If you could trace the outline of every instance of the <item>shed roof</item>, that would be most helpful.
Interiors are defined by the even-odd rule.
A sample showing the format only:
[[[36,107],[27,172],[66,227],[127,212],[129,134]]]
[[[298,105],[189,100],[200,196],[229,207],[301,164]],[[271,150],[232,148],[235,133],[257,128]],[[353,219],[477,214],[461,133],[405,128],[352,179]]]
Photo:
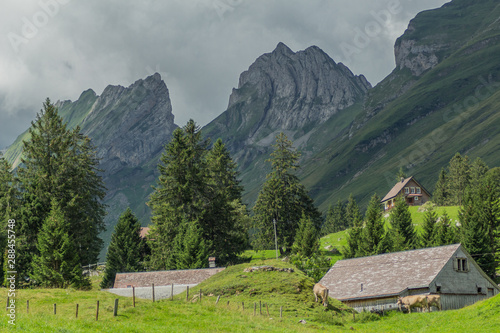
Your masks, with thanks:
[[[427,287],[434,279],[448,261],[459,248],[459,244],[393,253],[338,261],[319,282],[329,289],[330,296],[340,300],[349,300],[397,295],[408,288]],[[364,285],[361,291],[361,284]]]

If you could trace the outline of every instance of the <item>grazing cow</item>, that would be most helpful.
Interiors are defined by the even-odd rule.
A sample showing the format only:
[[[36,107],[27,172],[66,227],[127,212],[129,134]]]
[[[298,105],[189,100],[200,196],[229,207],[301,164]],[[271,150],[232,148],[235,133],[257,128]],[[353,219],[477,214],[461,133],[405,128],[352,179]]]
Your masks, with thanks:
[[[416,295],[412,296],[400,297],[399,296],[397,304],[401,311],[403,306],[407,308],[409,313],[411,313],[411,309],[414,308],[420,308],[423,310],[428,307],[427,306],[427,297],[424,295]]]
[[[328,288],[319,283],[318,283],[314,286],[313,290],[315,297],[315,302],[318,302],[318,296],[320,296],[322,298],[322,302],[325,307],[328,306]]]
[[[440,295],[427,295],[427,307],[429,312],[432,305],[439,309],[441,312],[441,306]]]

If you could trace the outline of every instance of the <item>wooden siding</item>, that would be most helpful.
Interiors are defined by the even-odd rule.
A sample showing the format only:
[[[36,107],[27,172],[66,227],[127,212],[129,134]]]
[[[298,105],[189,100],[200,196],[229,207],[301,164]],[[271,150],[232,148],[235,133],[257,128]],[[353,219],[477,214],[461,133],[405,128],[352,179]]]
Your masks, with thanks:
[[[352,308],[358,312],[378,310],[376,311],[387,311],[399,309],[397,303],[398,298],[396,295],[391,297],[373,299],[359,300],[347,301],[343,301],[343,303]]]
[[[481,300],[487,299],[488,297],[487,295],[479,294],[474,295],[452,294],[441,294],[441,302],[442,310],[448,310],[459,309],[473,304]]]

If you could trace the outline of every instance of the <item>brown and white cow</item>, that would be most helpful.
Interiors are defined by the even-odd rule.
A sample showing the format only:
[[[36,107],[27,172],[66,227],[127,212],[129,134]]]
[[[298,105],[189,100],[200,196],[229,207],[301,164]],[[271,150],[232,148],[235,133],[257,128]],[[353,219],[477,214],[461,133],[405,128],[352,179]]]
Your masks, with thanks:
[[[415,295],[411,296],[399,297],[397,303],[400,310],[402,310],[403,306],[407,308],[409,313],[411,313],[411,309],[414,308],[420,308],[424,310],[428,307],[427,304],[427,296],[425,295]]]
[[[429,312],[430,310],[430,309],[433,305],[441,311],[441,306],[440,295],[427,295],[427,307]]]
[[[315,297],[315,302],[318,302],[318,296],[320,296],[322,298],[322,302],[325,307],[328,306],[328,288],[319,283],[318,283],[314,286],[313,290]]]

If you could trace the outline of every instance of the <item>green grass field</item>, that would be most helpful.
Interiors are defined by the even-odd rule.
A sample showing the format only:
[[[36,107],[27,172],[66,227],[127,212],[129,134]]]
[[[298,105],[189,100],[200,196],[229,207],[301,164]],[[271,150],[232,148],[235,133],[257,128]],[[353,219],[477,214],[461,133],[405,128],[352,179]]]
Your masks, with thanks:
[[[394,311],[383,317],[367,313],[357,314],[354,320],[351,310],[336,300],[330,298],[330,305],[326,308],[315,302],[312,292],[313,281],[300,271],[288,272],[271,271],[243,272],[247,267],[268,265],[280,268],[295,268],[290,264],[281,260],[269,259],[229,267],[191,290],[188,302],[184,292],[173,299],[154,302],[150,300],[137,300],[135,309],[131,298],[121,297],[98,289],[99,278],[93,280],[93,289],[89,291],[80,291],[69,289],[28,289],[18,291],[16,297],[16,326],[9,325],[7,315],[0,322],[0,332],[184,332],[249,332],[258,331],[281,332],[338,332],[354,330],[361,332],[500,332],[500,295],[461,310],[425,313],[403,314]],[[113,317],[113,306],[115,298],[119,299],[118,316]],[[202,301],[190,301],[202,289]],[[100,304],[99,318],[96,322],[96,306],[98,300]],[[7,290],[2,288],[2,297],[6,298]],[[57,304],[57,313],[53,314],[53,304]],[[25,306],[29,299],[29,314]],[[74,315],[79,304],[78,318]],[[283,316],[279,317],[281,306]]]

